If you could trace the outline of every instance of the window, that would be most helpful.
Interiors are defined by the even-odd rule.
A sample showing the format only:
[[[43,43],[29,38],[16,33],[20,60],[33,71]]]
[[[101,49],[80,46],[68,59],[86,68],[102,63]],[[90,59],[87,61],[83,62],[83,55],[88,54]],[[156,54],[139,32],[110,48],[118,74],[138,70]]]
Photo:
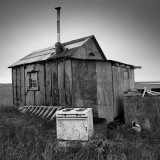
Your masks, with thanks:
[[[129,72],[127,68],[124,72],[124,77],[125,79],[129,79]]]
[[[29,82],[28,86],[28,89],[31,90],[38,90],[38,72],[34,71],[30,72],[28,72],[29,79],[28,84]]]

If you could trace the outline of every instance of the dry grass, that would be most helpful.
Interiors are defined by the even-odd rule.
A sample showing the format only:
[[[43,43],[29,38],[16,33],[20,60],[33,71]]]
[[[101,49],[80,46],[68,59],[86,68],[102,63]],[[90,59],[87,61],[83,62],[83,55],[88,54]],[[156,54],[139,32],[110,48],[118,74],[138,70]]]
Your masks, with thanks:
[[[11,106],[13,104],[12,95],[12,84],[0,84],[0,107],[3,106]]]
[[[60,160],[71,160],[69,159],[78,160],[101,160],[105,159],[110,160],[146,160],[156,160],[160,159],[160,152],[159,154],[160,146],[160,134],[156,133],[146,132],[138,133],[128,127],[124,126],[120,126],[116,129],[110,129],[105,136],[98,134],[94,134],[93,138],[88,142],[86,146],[82,147],[81,143],[75,142],[72,146],[65,148],[60,148],[57,143],[56,136],[56,130],[55,121],[49,121],[35,117],[31,115],[27,115],[19,113],[16,108],[12,107],[3,108],[0,112],[0,155],[1,159],[8,160],[37,160],[50,160],[55,159]]]
[[[11,94],[11,87],[3,89],[4,85],[0,90],[0,96],[3,101],[0,102],[0,160],[65,160],[128,160],[160,160],[160,154],[159,152],[160,148],[160,131],[152,132],[144,132],[138,133],[126,126],[122,125],[115,129],[108,129],[108,130],[105,136],[95,133],[92,139],[83,147],[79,142],[75,142],[72,146],[65,148],[59,148],[56,138],[56,128],[55,121],[49,121],[35,117],[31,115],[26,115],[19,112],[16,107],[11,106],[12,102]],[[1,89],[3,90],[1,93]]]

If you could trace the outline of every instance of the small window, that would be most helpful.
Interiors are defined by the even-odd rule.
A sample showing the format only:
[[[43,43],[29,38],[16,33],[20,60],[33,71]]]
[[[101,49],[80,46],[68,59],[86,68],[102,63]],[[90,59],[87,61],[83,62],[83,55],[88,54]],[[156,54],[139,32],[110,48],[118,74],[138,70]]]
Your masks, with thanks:
[[[129,72],[127,68],[124,73],[124,77],[125,79],[129,79]]]
[[[28,72],[29,79],[28,83],[30,83],[28,85],[28,89],[31,90],[38,90],[38,72],[34,71],[35,72]]]

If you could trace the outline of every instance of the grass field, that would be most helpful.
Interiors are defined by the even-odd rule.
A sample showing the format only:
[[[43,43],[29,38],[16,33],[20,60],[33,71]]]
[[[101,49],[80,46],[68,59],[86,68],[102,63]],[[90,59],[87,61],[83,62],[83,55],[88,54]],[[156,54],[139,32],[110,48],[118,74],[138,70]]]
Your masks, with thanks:
[[[12,84],[0,84],[0,106],[9,106],[13,105],[12,94]]]
[[[56,138],[56,126],[55,121],[50,121],[38,118],[32,115],[28,115],[20,113],[17,108],[11,107],[2,107],[0,111],[0,159],[3,160],[160,160],[160,133],[153,133],[144,131],[140,133],[138,133],[126,126],[122,125],[116,128],[108,129],[106,135],[95,133],[86,146],[82,147],[81,143],[75,142],[72,146],[65,148],[59,148]]]
[[[13,107],[12,104],[11,85],[6,84],[3,90],[3,85],[1,85],[0,95],[3,101],[1,101],[0,108],[0,160],[160,160],[160,130],[155,133],[144,131],[138,133],[133,130],[129,127],[124,125],[113,125],[109,125],[107,131],[104,136],[98,133],[94,133],[94,135],[87,144],[84,148],[80,143],[76,142],[71,146],[66,148],[59,148],[56,138],[56,125],[55,120],[51,121],[30,115],[23,114],[18,111],[17,107]]]

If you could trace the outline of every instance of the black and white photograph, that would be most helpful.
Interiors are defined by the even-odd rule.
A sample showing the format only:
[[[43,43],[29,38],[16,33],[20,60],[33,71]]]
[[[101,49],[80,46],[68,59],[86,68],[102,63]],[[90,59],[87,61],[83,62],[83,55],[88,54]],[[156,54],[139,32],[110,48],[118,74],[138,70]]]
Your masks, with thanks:
[[[0,160],[160,160],[160,61],[160,0],[0,0],[0,117]]]

